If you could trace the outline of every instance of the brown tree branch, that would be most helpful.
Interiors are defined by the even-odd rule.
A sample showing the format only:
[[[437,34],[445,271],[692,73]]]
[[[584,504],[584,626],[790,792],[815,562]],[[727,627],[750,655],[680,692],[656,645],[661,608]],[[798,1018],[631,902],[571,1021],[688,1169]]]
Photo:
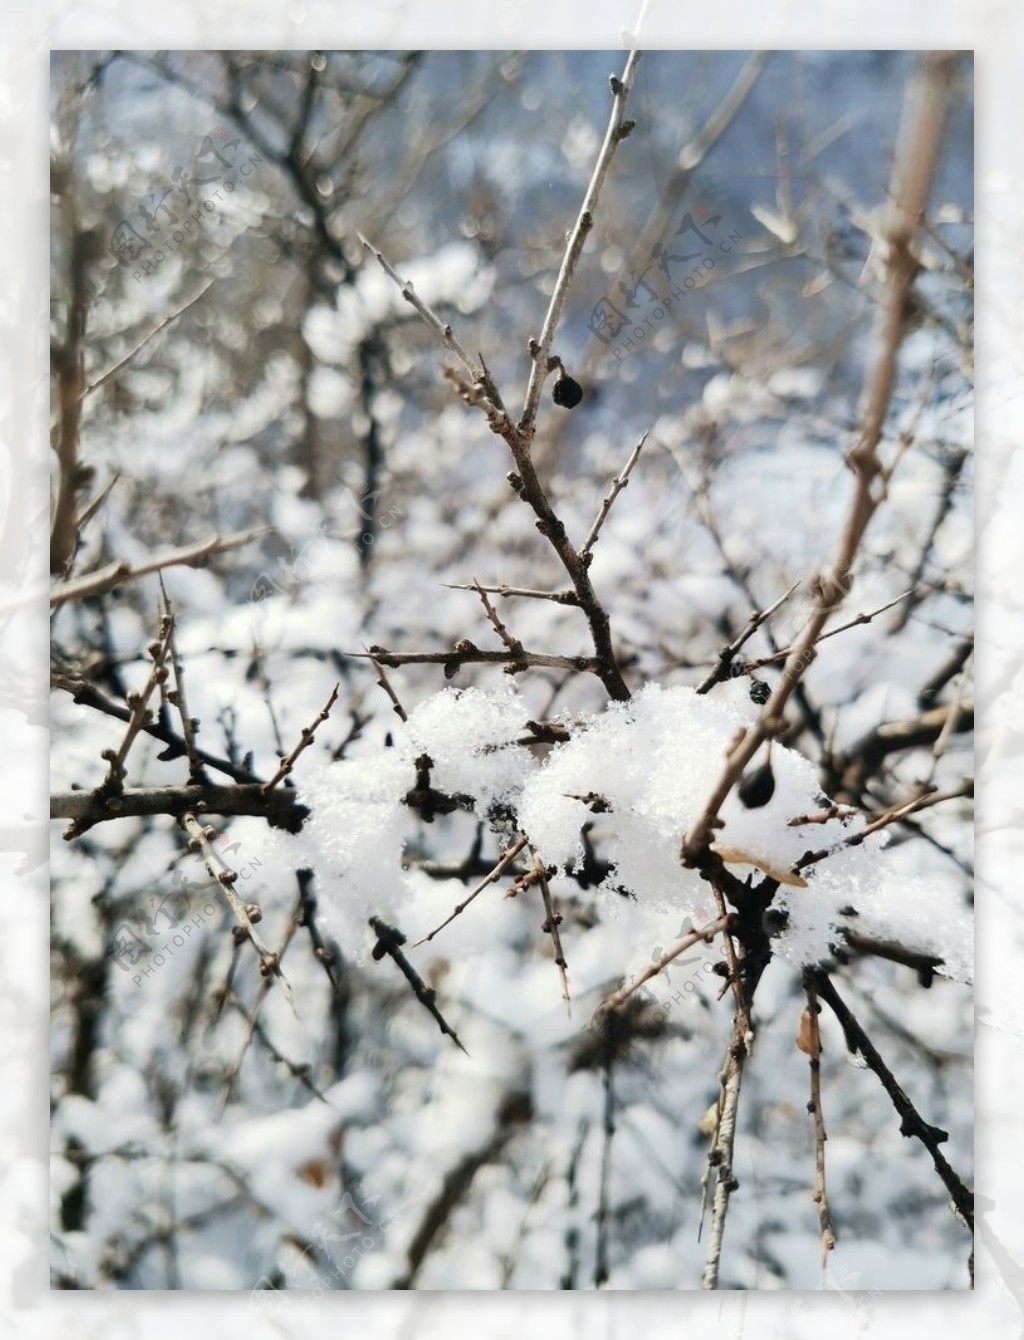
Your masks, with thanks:
[[[549,372],[549,356],[570,286],[586,240],[593,227],[595,209],[616,149],[632,128],[632,123],[625,120],[625,109],[633,84],[640,52],[634,49],[628,56],[621,79],[613,77],[609,80],[613,98],[613,106],[606,132],[580,211],[566,247],[539,338],[531,347],[533,361],[523,410],[518,426],[518,431],[527,451],[533,438],[543,384]]]
[[[709,845],[721,806],[764,740],[779,729],[787,702],[816,655],[815,646],[829,618],[837,611],[849,589],[850,577],[864,534],[885,493],[875,483],[884,468],[877,454],[895,380],[897,359],[906,321],[909,297],[917,266],[912,245],[926,204],[940,149],[949,98],[954,56],[949,53],[929,53],[909,83],[892,181],[890,206],[881,237],[886,247],[886,297],[880,309],[876,334],[877,356],[867,383],[860,435],[846,459],[855,479],[854,494],[833,562],[812,584],[817,604],[786,662],[781,678],[759,718],[728,753],[722,775],[681,844],[681,860],[688,865]]]
[[[822,1250],[822,1269],[826,1269],[828,1254],[834,1248],[836,1240],[827,1193],[825,1154],[826,1133],[821,1098],[820,1060],[822,1049],[819,1021],[820,1008],[813,982],[805,981],[807,1007],[802,1017],[798,1045],[808,1055],[810,1075],[810,1098],[807,1107],[813,1118],[815,1141],[815,1184],[813,1198],[818,1210]]]
[[[237,548],[267,533],[271,528],[265,526],[223,537],[217,537],[178,549],[137,565],[121,560],[71,581],[57,584],[51,588],[50,606],[53,610],[68,602],[101,594],[128,581],[174,566],[202,567],[215,555]]]
[[[212,846],[210,840],[216,831],[204,827],[192,812],[183,814],[179,821],[188,838],[190,848],[201,852],[207,869],[220,886],[227,902],[238,924],[239,931],[251,942],[260,959],[259,968],[261,976],[276,978],[286,999],[294,1011],[295,1003],[291,988],[280,967],[280,956],[267,945],[254,927],[261,914],[255,905],[246,905],[236,894],[233,887],[238,878],[238,873],[226,864]]]
[[[948,1139],[948,1133],[924,1121],[881,1057],[866,1033],[839,995],[830,977],[819,969],[808,972],[808,979],[816,992],[831,1008],[842,1028],[850,1052],[862,1056],[867,1065],[877,1076],[901,1118],[900,1132],[903,1136],[920,1140],[931,1156],[936,1170],[947,1189],[959,1215],[973,1233],[974,1223],[974,1197],[942,1154],[939,1146]]]
[[[282,759],[276,772],[264,785],[263,789],[268,793],[274,789],[278,783],[290,774],[296,761],[302,752],[312,744],[318,726],[326,721],[338,697],[340,685],[336,683],[325,705],[310,725],[302,728],[299,740],[290,752]]]
[[[261,784],[243,784],[232,786],[149,787],[128,789],[116,796],[99,791],[77,791],[52,795],[50,802],[50,818],[72,820],[64,835],[66,839],[77,837],[96,824],[125,818],[163,814],[176,818],[190,811],[228,816],[249,815],[265,818],[271,826],[298,833],[309,810],[299,802],[295,790],[285,789],[267,793]]]

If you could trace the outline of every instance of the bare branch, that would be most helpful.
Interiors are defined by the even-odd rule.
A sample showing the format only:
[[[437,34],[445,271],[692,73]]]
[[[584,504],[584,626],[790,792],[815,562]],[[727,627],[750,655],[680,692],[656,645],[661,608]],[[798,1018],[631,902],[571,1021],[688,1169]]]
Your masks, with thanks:
[[[95,596],[129,581],[174,566],[202,567],[213,556],[242,546],[268,533],[272,528],[265,526],[223,537],[217,537],[172,551],[141,564],[134,565],[125,560],[121,560],[72,581],[57,584],[50,589],[50,608],[55,609],[70,601]]]
[[[147,649],[153,661],[153,666],[141,694],[127,694],[126,703],[129,713],[128,728],[117,750],[103,750],[101,755],[109,764],[106,778],[96,794],[103,797],[120,796],[123,792],[127,756],[138,735],[154,715],[148,707],[149,700],[158,687],[166,681],[168,674],[166,662],[170,646],[173,626],[169,616],[162,617],[159,639],[151,643]]]
[[[531,847],[531,854],[534,858],[534,871],[544,904],[546,917],[541,929],[545,934],[550,934],[554,951],[554,961],[559,971],[562,988],[562,996],[568,1011],[571,1015],[571,999],[568,980],[568,971],[561,940],[559,926],[563,918],[556,908],[543,864],[536,856]]]
[[[193,812],[188,812],[181,817],[180,824],[189,837],[189,846],[202,852],[207,870],[220,886],[241,932],[249,939],[260,958],[260,972],[264,979],[272,975],[278,980],[284,995],[295,1012],[295,1003],[291,989],[280,968],[280,956],[265,943],[254,927],[261,914],[254,904],[245,905],[235,892],[233,887],[239,874],[226,864],[211,845],[210,838],[216,834],[214,830],[204,828]]]
[[[809,853],[799,860],[795,868],[801,870],[846,847],[859,846],[871,835],[894,823],[902,823],[909,815],[953,799],[974,797],[974,779],[965,779],[957,787],[944,791],[926,791],[888,809],[863,828],[849,835],[832,847]]]
[[[317,728],[328,719],[331,710],[338,698],[340,685],[336,683],[326,703],[310,726],[302,728],[300,739],[290,752],[282,759],[276,772],[264,785],[263,790],[269,794],[277,784],[290,774],[296,761],[302,752],[312,744]]]
[[[505,598],[518,597],[545,600],[567,605],[578,606],[580,601],[572,590],[556,591],[548,591],[506,586],[481,586],[478,582],[470,584],[443,584],[449,589],[473,591],[482,591]]]
[[[523,412],[518,425],[519,432],[529,444],[532,438],[543,385],[548,373],[551,348],[577,264],[588,236],[592,229],[599,196],[616,149],[632,128],[632,123],[625,120],[625,109],[635,76],[640,52],[634,49],[628,56],[621,79],[612,78],[610,82],[613,96],[613,107],[604,139],[578,216],[569,238],[539,338],[531,348],[533,359]]]
[[[729,678],[735,658],[738,653],[749,639],[794,593],[801,584],[798,580],[769,607],[753,612],[738,637],[721,650],[714,668],[696,690],[698,694],[707,693],[716,684]],[[749,663],[744,666],[745,670],[754,668],[754,664]]]
[[[934,707],[916,717],[900,721],[884,722],[864,734],[831,762],[830,768],[835,777],[834,790],[839,797],[858,804],[868,781],[889,755],[928,745],[934,746],[951,732],[968,732],[974,728],[974,699],[967,700]]]
[[[456,357],[473,386],[487,402],[490,410],[501,419],[506,417],[499,405],[488,399],[481,385],[482,377],[487,375],[483,366],[477,367],[455,336],[451,324],[441,320],[433,310],[416,292],[412,282],[403,278],[379,249],[360,233],[359,239],[363,246],[373,254],[384,271],[397,285],[403,297],[436,333],[445,349]]]
[[[522,643],[511,634],[496,612],[486,593],[479,583],[474,580],[474,587],[483,605],[485,613],[501,640],[508,650],[511,659],[510,670],[517,662],[523,651]]]
[[[754,52],[745,63],[734,84],[695,136],[685,144],[679,154],[676,165],[666,182],[659,201],[640,233],[630,255],[619,271],[618,280],[642,268],[637,258],[649,256],[652,249],[663,237],[677,203],[683,197],[693,176],[731,125],[759,80],[773,53],[769,51]]]
[[[778,729],[786,704],[815,655],[815,644],[832,614],[839,608],[849,588],[849,580],[862,539],[885,493],[872,487],[882,468],[877,451],[894,386],[896,362],[907,314],[907,301],[916,270],[912,243],[927,200],[937,160],[948,103],[953,55],[933,52],[924,58],[923,75],[910,81],[892,185],[892,201],[884,237],[887,245],[887,289],[878,320],[876,361],[867,384],[861,432],[846,460],[855,477],[854,495],[832,565],[814,580],[816,605],[785,664],[782,676],[758,720],[729,752],[722,775],[682,843],[681,860],[689,865],[711,840],[714,824],[723,802],[764,740]]]
[[[404,723],[408,721],[408,715],[398,698],[389,680],[381,663],[371,656],[372,661],[377,672],[377,683],[385,692],[391,700],[394,711]]]
[[[130,364],[145,347],[158,335],[181,316],[186,311],[201,300],[206,295],[216,282],[216,278],[211,280],[197,293],[150,331],[126,356],[91,383],[80,393],[83,400],[104,385]]]
[[[712,1218],[708,1251],[701,1283],[702,1289],[717,1289],[725,1225],[732,1192],[738,1189],[739,1183],[733,1171],[733,1153],[741,1087],[745,1060],[748,1054],[748,1042],[740,1011],[736,1012],[733,1032],[719,1077],[720,1088],[715,1129],[709,1149],[706,1178],[715,1178],[712,1196]]]
[[[110,495],[114,487],[121,477],[120,472],[115,472],[104,487],[89,503],[77,519],[76,525],[79,536],[88,523],[99,511]]]
[[[204,785],[207,781],[197,750],[195,739],[199,725],[198,719],[191,717],[188,710],[184,679],[184,669],[177,651],[174,635],[175,620],[161,577],[160,583],[164,601],[170,657],[176,686],[165,694],[167,701],[178,710],[182,725],[182,735],[189,767],[189,785]]]
[[[73,821],[63,836],[71,840],[96,824],[126,818],[163,814],[176,818],[188,811],[227,816],[248,815],[265,818],[270,825],[291,832],[298,832],[309,812],[298,800],[296,791],[288,789],[267,794],[261,784],[244,784],[232,786],[195,786],[130,788],[115,796],[96,790],[53,794],[50,800],[50,819],[67,819]]]
[[[598,537],[605,520],[617,496],[628,484],[629,476],[639,457],[648,435],[644,433],[639,440],[621,473],[614,479],[609,492],[603,501],[599,512],[579,552],[582,560],[586,561]]]
[[[647,981],[661,972],[680,954],[697,943],[710,943],[718,933],[726,929],[729,923],[729,915],[725,915],[701,930],[694,930],[649,966],[631,982],[605,999],[597,1011],[598,1015],[621,1008]]]
[[[813,1118],[815,1138],[815,1185],[813,1198],[818,1210],[822,1249],[822,1269],[826,1267],[828,1254],[834,1247],[836,1241],[827,1194],[825,1156],[824,1146],[827,1139],[821,1100],[820,1061],[822,1050],[819,1022],[820,1007],[813,983],[805,980],[807,1006],[802,1016],[798,1044],[808,1056],[810,1073],[810,1100],[807,1106]]]
[[[827,1002],[841,1025],[850,1053],[862,1056],[867,1065],[878,1077],[901,1118],[900,1132],[904,1137],[918,1138],[928,1151],[938,1174],[949,1192],[958,1213],[966,1225],[973,1231],[974,1223],[974,1197],[940,1151],[939,1146],[948,1139],[948,1133],[924,1121],[883,1060],[866,1033],[839,995],[830,977],[822,971],[809,972],[809,979],[818,995]]]
[[[869,624],[877,617],[907,599],[915,593],[913,587],[869,613],[861,613],[840,626],[823,632],[817,641],[816,646],[829,639],[852,628]],[[765,666],[785,661],[794,649],[790,646],[766,656],[744,662],[743,669],[748,672],[756,670]]]
[[[401,950],[406,938],[402,932],[384,922],[376,916],[371,916],[369,923],[378,938],[372,953],[373,960],[378,961],[386,955],[394,961],[411,986],[416,997],[437,1022],[441,1032],[450,1037],[464,1054],[469,1055],[455,1032],[448,1024],[436,1005],[436,992],[425,984]]]
[[[596,657],[566,657],[523,651],[513,659],[509,651],[489,651],[478,648],[467,639],[461,639],[447,652],[391,652],[382,647],[372,646],[365,657],[391,668],[396,668],[409,664],[435,664],[444,666],[447,678],[452,678],[461,666],[474,663],[507,665],[511,674],[533,667],[588,672],[602,677],[604,667]],[[352,657],[361,657],[362,653],[342,653]]]
[[[509,847],[491,871],[463,901],[456,905],[449,917],[428,934],[413,944],[412,949],[430,941],[459,915],[463,912],[472,901],[491,884],[501,877],[527,845],[527,838],[520,838]]]
[[[130,709],[108,698],[91,684],[62,674],[53,674],[51,680],[52,686],[70,694],[75,702],[120,721],[129,722],[133,716]],[[259,784],[262,779],[249,768],[241,766],[228,759],[220,758],[199,748],[197,755],[205,765],[243,784]],[[166,745],[168,750],[161,758],[168,758],[185,755],[184,741],[160,721],[143,721],[141,728],[142,732]]]

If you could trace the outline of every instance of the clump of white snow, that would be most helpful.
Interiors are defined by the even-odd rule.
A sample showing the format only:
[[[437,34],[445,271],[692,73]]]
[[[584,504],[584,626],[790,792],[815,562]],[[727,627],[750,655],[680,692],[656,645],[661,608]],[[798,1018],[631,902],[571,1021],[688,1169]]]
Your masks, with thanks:
[[[309,842],[318,850],[325,907],[338,929],[364,936],[370,914],[402,919],[424,900],[421,880],[402,868],[403,854],[418,821],[404,799],[416,782],[418,758],[430,757],[430,786],[448,795],[471,797],[480,818],[498,803],[514,812],[535,853],[546,865],[579,870],[584,862],[583,827],[594,823],[592,838],[611,868],[601,892],[632,895],[635,905],[616,895],[603,901],[624,916],[692,912],[708,903],[707,884],[679,861],[682,838],[702,810],[737,732],[749,724],[749,711],[688,687],[648,685],[629,701],[572,719],[570,740],[553,748],[543,765],[520,743],[530,711],[512,684],[496,689],[447,689],[429,698],[392,731],[393,745],[372,755],[319,765],[302,783],[313,812],[299,841],[310,863]],[[749,808],[734,790],[721,808],[715,848],[738,877],[771,875],[782,883],[775,901],[790,917],[777,942],[778,953],[796,965],[821,961],[840,943],[843,925],[875,937],[900,939],[943,956],[949,976],[969,976],[970,926],[950,891],[928,887],[891,868],[883,853],[885,833],[848,846],[864,820],[823,816],[823,801],[813,763],[776,742],[770,748],[775,790],[766,804]],[[795,868],[807,852],[829,852],[801,872]],[[755,768],[769,757],[766,745],[749,766]],[[482,902],[469,916],[493,915]]]
[[[417,758],[430,757],[430,785],[446,795],[471,796],[481,817],[494,802],[514,800],[534,763],[528,750],[517,744],[530,714],[515,688],[509,685],[493,691],[447,689],[427,699],[411,713],[407,722],[396,721],[391,731],[393,744],[368,755],[337,761],[324,760],[306,766],[301,788],[312,813],[298,840],[281,839],[279,846],[293,848],[292,863],[316,865],[321,876],[324,909],[339,932],[363,936],[369,915],[400,918],[415,896],[414,880],[402,867],[403,851],[418,822],[404,799],[417,782]]]
[[[554,865],[583,861],[582,826],[594,816],[586,797],[595,794],[601,797],[602,831],[609,829],[610,838],[601,851],[616,867],[615,882],[645,904],[662,909],[683,907],[704,890],[699,875],[680,866],[680,845],[687,829],[697,817],[720,773],[729,744],[748,721],[735,707],[682,686],[665,689],[651,683],[628,703],[616,704],[575,732],[570,742],[554,751],[547,763],[525,786],[519,818],[543,860]],[[716,846],[747,858],[736,863],[785,875],[811,845],[817,847],[843,833],[838,821],[813,828],[813,841],[802,831],[787,826],[789,819],[818,811],[820,791],[812,763],[775,743],[771,756],[776,790],[768,804],[747,809],[733,793],[723,805]],[[764,750],[751,767],[766,760]]]

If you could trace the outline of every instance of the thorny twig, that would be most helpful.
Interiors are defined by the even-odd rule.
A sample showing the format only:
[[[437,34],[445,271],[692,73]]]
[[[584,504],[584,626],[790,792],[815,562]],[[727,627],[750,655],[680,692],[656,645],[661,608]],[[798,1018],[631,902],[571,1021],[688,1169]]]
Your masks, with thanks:
[[[470,584],[445,584],[447,589],[481,591],[504,598],[517,597],[547,600],[561,604],[578,606],[580,600],[572,590],[549,591],[507,586],[481,586],[478,582]]]
[[[554,961],[559,971],[562,990],[562,996],[568,1011],[571,1015],[571,998],[568,979],[568,969],[562,946],[559,927],[563,919],[561,913],[557,909],[548,883],[547,872],[531,847],[531,854],[534,858],[534,874],[540,890],[545,910],[545,919],[541,927],[542,931],[551,936],[554,953]]]
[[[926,205],[939,152],[948,102],[953,55],[933,52],[925,57],[922,77],[911,81],[893,173],[889,217],[883,235],[888,248],[886,297],[880,311],[877,333],[878,354],[867,385],[861,432],[846,460],[855,478],[854,495],[833,562],[813,583],[817,603],[785,664],[782,676],[757,721],[729,752],[722,775],[682,842],[681,859],[689,865],[710,842],[721,806],[764,740],[779,727],[786,704],[815,655],[815,645],[829,618],[839,608],[849,588],[849,577],[865,532],[884,495],[874,484],[883,467],[877,452],[895,384],[897,358],[907,316],[908,299],[917,268],[912,243]]]
[[[509,673],[516,673],[531,667],[572,670],[582,673],[587,672],[603,677],[604,667],[597,657],[570,657],[523,651],[515,657],[507,651],[490,651],[476,647],[469,639],[461,639],[447,652],[391,652],[381,646],[372,646],[365,658],[394,669],[409,664],[433,664],[445,666],[446,678],[452,678],[461,666],[468,664],[491,664],[507,666]],[[361,653],[344,653],[357,658]]]
[[[248,1024],[248,1033],[235,1063],[226,1077],[218,1108],[221,1117],[225,1111],[245,1058],[254,1039],[260,1040],[276,1061],[285,1065],[293,1076],[322,1101],[328,1101],[308,1077],[308,1066],[296,1065],[274,1047],[259,1021],[259,1015],[271,989],[270,976],[264,976],[257,998],[250,1010],[246,1008],[228,984],[223,987],[224,999],[232,1003]],[[300,890],[295,910],[286,927],[282,941],[276,952],[278,964],[282,961],[299,927],[304,903],[304,893],[300,879]],[[328,976],[337,990],[333,975],[328,967]],[[236,946],[241,937],[236,933]]]
[[[794,593],[801,584],[797,581],[771,605],[762,610],[754,611],[750,616],[747,623],[739,635],[722,649],[712,670],[696,689],[697,694],[705,694],[718,683],[728,679],[731,674],[735,657],[749,639]],[[752,665],[746,664],[743,670],[752,669]]]
[[[208,780],[198,753],[195,738],[199,728],[199,720],[189,715],[184,680],[184,669],[177,651],[174,635],[175,617],[161,577],[160,582],[164,603],[170,658],[174,676],[174,688],[165,692],[166,700],[177,709],[181,721],[182,731],[189,771],[188,780],[189,785],[205,785]]]
[[[694,930],[649,966],[634,980],[605,999],[598,1010],[599,1014],[618,1009],[624,1004],[650,979],[661,972],[680,954],[697,943],[710,944],[716,935],[727,928],[729,924],[729,915],[718,919],[700,930]]]
[[[312,744],[318,726],[327,720],[331,710],[338,698],[340,685],[336,683],[326,703],[310,726],[302,728],[299,740],[290,752],[282,759],[276,772],[264,785],[263,790],[267,793],[271,792],[277,784],[290,774],[299,755]]]
[[[419,297],[411,281],[404,279],[391,264],[380,250],[359,232],[358,237],[363,246],[375,257],[382,268],[398,287],[403,297],[438,335],[444,348],[455,356],[483,398],[488,401],[488,407],[499,419],[505,419],[504,411],[487,397],[480,387],[482,369],[477,367],[455,336],[451,324],[441,320],[427,303]]]
[[[501,640],[508,650],[511,659],[509,667],[510,671],[517,662],[519,656],[523,654],[523,647],[521,642],[513,636],[500,618],[483,587],[474,579],[473,588],[477,593],[483,605],[485,613]]]
[[[835,628],[823,632],[817,641],[817,645],[852,628],[869,624],[877,617],[910,597],[913,593],[913,587],[873,611],[859,614],[847,622]],[[784,662],[794,649],[790,646],[757,659],[744,662],[742,667],[745,672],[750,672],[768,665]]]
[[[201,851],[208,871],[220,886],[241,932],[250,940],[259,956],[261,977],[273,976],[279,981],[283,994],[295,1012],[295,1003],[291,988],[281,970],[279,955],[270,949],[256,930],[250,907],[243,903],[233,889],[238,877],[237,872],[230,868],[213,849],[210,839],[215,830],[204,828],[194,814],[190,812],[183,815],[180,822],[189,839],[189,847]]]
[[[795,869],[801,870],[826,858],[833,853],[846,847],[859,846],[871,835],[894,823],[900,823],[910,815],[953,799],[974,797],[974,779],[966,779],[957,786],[946,791],[926,792],[890,808],[864,827],[845,837],[833,846],[808,853],[796,863]]]
[[[827,1194],[825,1155],[825,1143],[827,1139],[821,1100],[820,1060],[822,1049],[819,1021],[820,1008],[813,982],[805,979],[807,1006],[802,1016],[798,1044],[809,1057],[810,1083],[810,1099],[807,1106],[813,1118],[815,1138],[815,1185],[813,1198],[818,1210],[822,1249],[822,1268],[825,1269],[829,1252],[834,1248],[836,1241]]]
[[[901,1118],[900,1131],[903,1136],[918,1138],[928,1151],[938,1174],[949,1192],[957,1212],[972,1232],[974,1225],[974,1197],[940,1151],[939,1146],[949,1138],[947,1132],[926,1122],[899,1084],[862,1027],[839,995],[830,977],[824,971],[816,970],[809,973],[808,977],[817,994],[829,1005],[841,1026],[850,1052],[862,1056],[867,1065],[877,1076]]]
[[[639,457],[649,434],[644,433],[638,441],[622,471],[613,481],[608,493],[602,502],[601,507],[579,552],[582,560],[586,561],[600,533],[602,527],[618,495],[628,484],[630,475]]]
[[[516,858],[527,846],[527,838],[520,838],[509,847],[494,867],[488,874],[463,901],[456,905],[451,914],[431,932],[414,943],[411,947],[415,948],[430,941],[442,930],[464,911],[467,906],[482,892],[499,878],[514,862]]]
[[[715,1129],[708,1152],[706,1169],[701,1192],[701,1217],[702,1221],[708,1181],[714,1176],[714,1188],[712,1194],[712,1217],[708,1252],[701,1283],[703,1289],[712,1290],[717,1288],[725,1224],[732,1192],[738,1189],[739,1183],[733,1172],[733,1156],[740,1092],[745,1061],[749,1053],[749,1039],[739,1010],[737,1010],[732,1034],[719,1076],[720,1090],[717,1106]]]
[[[613,106],[605,136],[578,216],[569,238],[552,294],[539,339],[532,348],[533,362],[522,415],[517,428],[528,446],[532,440],[543,384],[548,374],[551,348],[577,264],[594,223],[594,215],[602,188],[617,147],[633,128],[633,123],[626,120],[625,111],[641,53],[634,49],[628,56],[621,79],[613,76],[610,81],[613,98]]]
[[[203,567],[212,556],[240,547],[267,533],[268,527],[258,528],[224,537],[217,537],[174,550],[137,565],[124,560],[119,560],[103,568],[73,580],[53,585],[50,594],[50,608],[55,609],[69,602],[99,595],[124,583],[173,566]]]
[[[267,795],[261,782],[236,785],[129,788],[114,796],[99,791],[76,791],[53,794],[50,799],[50,818],[72,821],[63,835],[68,840],[79,836],[96,824],[132,817],[159,815],[178,817],[187,812],[233,816],[251,815],[266,819],[269,825],[290,832],[299,832],[310,810],[298,801],[295,790],[281,790]]]
[[[368,921],[378,938],[372,953],[373,960],[378,961],[386,955],[391,958],[409,983],[416,997],[437,1022],[442,1033],[450,1037],[464,1054],[469,1054],[454,1031],[448,1024],[436,1005],[436,992],[426,985],[400,949],[407,939],[400,930],[389,925],[373,915]]]
[[[110,699],[88,682],[61,674],[52,674],[51,679],[52,687],[61,689],[71,695],[74,702],[93,709],[116,720],[130,722],[133,712],[127,707]],[[262,785],[262,779],[248,767],[238,765],[233,760],[220,758],[199,748],[196,753],[205,765],[243,784]],[[167,746],[167,752],[160,757],[165,759],[185,755],[184,741],[159,720],[142,722],[141,731]],[[184,808],[197,808],[192,804],[187,804]],[[63,815],[53,817],[69,817]]]
[[[298,904],[294,917],[296,926],[303,926],[307,929],[313,949],[314,956],[321,964],[336,996],[342,995],[341,988],[335,969],[335,958],[329,944],[324,940],[316,920],[318,901],[313,889],[314,873],[311,869],[303,868],[296,872],[298,887]]]
[[[378,660],[371,656],[372,662],[377,673],[377,683],[384,691],[391,700],[394,711],[404,723],[409,721],[408,715],[397,696],[386,674],[383,666]]]
[[[166,663],[171,643],[173,623],[167,613],[161,619],[159,636],[146,648],[154,664],[140,694],[127,694],[126,703],[129,713],[128,728],[117,750],[104,749],[100,755],[109,765],[107,775],[102,785],[94,795],[97,800],[123,796],[127,756],[138,735],[152,718],[148,703],[156,689],[166,681],[168,674]]]
[[[550,356],[551,345],[582,247],[593,225],[593,212],[616,145],[627,136],[633,125],[623,117],[639,54],[634,50],[628,58],[622,80],[612,77],[613,113],[577,222],[570,236],[539,339],[530,341],[532,367],[523,414],[517,426],[511,422],[482,356],[478,369],[455,339],[450,327],[423,303],[378,249],[363,240],[406,298],[441,337],[443,345],[458,357],[470,382],[451,372],[464,401],[481,406],[493,431],[505,439],[517,467],[508,477],[510,486],[535,513],[537,529],[547,538],[568,574],[591,631],[596,656],[589,662],[548,661],[532,653],[522,664],[591,671],[601,679],[613,700],[626,701],[631,695],[619,668],[613,647],[608,616],[595,594],[588,572],[590,556],[576,551],[548,498],[531,455],[541,391],[546,377],[559,360]],[[462,663],[449,657],[431,658],[445,665],[449,675]],[[496,660],[469,645],[478,660]],[[388,665],[402,663],[379,656]]]

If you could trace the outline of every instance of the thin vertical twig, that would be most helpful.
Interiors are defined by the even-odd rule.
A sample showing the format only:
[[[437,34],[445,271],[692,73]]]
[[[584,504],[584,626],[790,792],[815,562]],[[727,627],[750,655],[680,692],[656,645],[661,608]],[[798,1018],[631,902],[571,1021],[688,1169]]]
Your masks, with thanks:
[[[613,105],[605,135],[582,205],[565,250],[539,338],[531,347],[533,359],[523,412],[517,430],[529,442],[532,438],[543,385],[548,374],[551,348],[577,264],[592,228],[600,193],[618,145],[633,129],[633,123],[626,120],[625,110],[635,77],[640,51],[634,50],[629,53],[621,78],[612,76],[609,82],[613,97]]]
[[[595,1249],[594,1286],[599,1289],[608,1280],[609,1202],[609,1192],[612,1142],[615,1132],[614,1055],[613,1020],[610,1014],[603,1020],[603,1037],[604,1051],[602,1071],[602,1082],[604,1099],[602,1133],[603,1141],[600,1173],[598,1206],[596,1216],[597,1231]]]
[[[571,998],[568,980],[568,969],[562,945],[559,927],[563,917],[557,910],[544,867],[542,862],[534,855],[534,872],[540,889],[545,911],[545,919],[541,929],[551,936],[555,963],[559,971],[562,989],[562,996],[568,1011],[571,1015]]]
[[[713,1290],[718,1288],[723,1239],[731,1195],[740,1186],[733,1170],[734,1147],[741,1086],[748,1046],[741,1015],[737,1012],[730,1041],[719,1077],[720,1085],[716,1125],[708,1155],[707,1178],[714,1177],[711,1225],[708,1251],[701,1283],[702,1289]]]
[[[818,1210],[822,1251],[822,1270],[826,1268],[829,1252],[834,1248],[836,1240],[827,1193],[825,1155],[826,1132],[821,1098],[820,1061],[822,1049],[819,1021],[820,1007],[813,981],[805,980],[807,1007],[802,1017],[798,1045],[808,1055],[810,1075],[810,1097],[808,1109],[813,1118],[815,1141],[815,1184],[813,1198]]]
[[[165,617],[167,622],[170,659],[174,677],[174,688],[166,692],[166,698],[178,711],[182,725],[182,732],[188,764],[190,785],[206,785],[208,779],[196,746],[196,736],[200,722],[189,714],[184,681],[184,668],[177,651],[174,634],[175,626],[175,617],[161,576],[159,580],[164,603]]]

